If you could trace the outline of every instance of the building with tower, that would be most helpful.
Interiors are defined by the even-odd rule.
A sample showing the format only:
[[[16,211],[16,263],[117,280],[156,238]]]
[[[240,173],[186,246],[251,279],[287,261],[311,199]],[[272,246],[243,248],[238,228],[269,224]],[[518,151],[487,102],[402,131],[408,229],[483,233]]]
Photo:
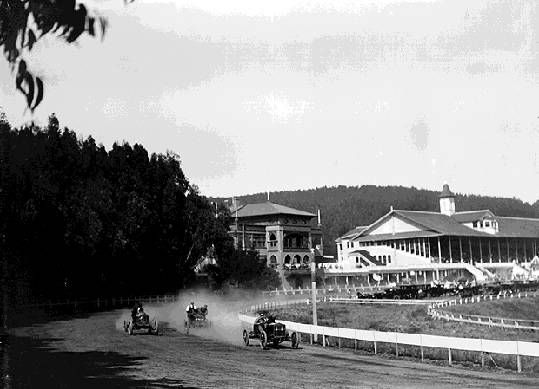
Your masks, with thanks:
[[[455,196],[445,183],[439,196],[440,212],[396,210],[391,208],[388,212],[370,225],[357,227],[337,239],[337,263],[320,265],[324,270],[325,278],[334,278],[334,283],[375,283],[381,281],[401,283],[406,282],[427,283],[433,281],[455,280],[459,278],[465,278],[481,282],[486,280],[527,278],[531,273],[530,264],[537,255],[539,239],[539,219],[514,217],[499,217],[489,210],[465,211],[458,212],[455,203]]]
[[[323,255],[323,242],[322,237],[320,211],[316,214],[295,209],[268,201],[263,203],[239,205],[233,206],[231,210],[232,223],[229,228],[229,234],[234,240],[236,247],[244,250],[251,249],[256,250],[261,258],[265,258],[269,266],[277,270],[281,276],[284,285],[288,285],[290,280],[310,276],[310,265],[313,261],[321,262]]]

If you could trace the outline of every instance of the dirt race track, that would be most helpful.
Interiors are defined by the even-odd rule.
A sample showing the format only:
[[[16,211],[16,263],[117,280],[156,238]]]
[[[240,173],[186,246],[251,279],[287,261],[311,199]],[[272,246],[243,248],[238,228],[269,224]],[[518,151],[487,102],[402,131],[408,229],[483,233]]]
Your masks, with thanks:
[[[213,340],[201,335],[186,335],[171,328],[163,328],[158,336],[144,334],[130,336],[117,329],[119,318],[124,312],[114,311],[61,321],[53,321],[28,327],[15,328],[9,331],[8,346],[3,342],[3,369],[10,373],[9,381],[3,381],[4,387],[19,388],[117,388],[130,387],[153,388],[188,387],[266,387],[270,388],[310,387],[413,388],[484,388],[537,387],[537,377],[506,371],[483,371],[466,369],[461,367],[448,367],[337,350],[302,344],[298,350],[289,349],[289,342],[277,349],[261,350],[256,342],[246,349],[241,343],[241,333],[238,328],[237,341],[229,342]]]

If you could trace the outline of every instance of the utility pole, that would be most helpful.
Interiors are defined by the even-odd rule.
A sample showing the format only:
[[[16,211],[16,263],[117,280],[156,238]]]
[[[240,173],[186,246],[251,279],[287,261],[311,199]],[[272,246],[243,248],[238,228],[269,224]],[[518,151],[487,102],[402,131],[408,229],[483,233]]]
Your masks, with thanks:
[[[317,327],[317,293],[316,288],[317,290],[316,281],[316,261],[314,257],[313,256],[313,260],[311,263],[311,289],[312,303],[312,307],[313,325]],[[315,335],[315,344],[318,340],[318,334]]]
[[[2,327],[5,332],[8,327],[8,293],[9,289],[8,282],[8,270],[7,257],[5,243],[5,237],[4,233],[0,233],[0,255],[2,262],[2,269],[3,275],[2,284],[3,282],[2,289],[3,300],[2,303]]]

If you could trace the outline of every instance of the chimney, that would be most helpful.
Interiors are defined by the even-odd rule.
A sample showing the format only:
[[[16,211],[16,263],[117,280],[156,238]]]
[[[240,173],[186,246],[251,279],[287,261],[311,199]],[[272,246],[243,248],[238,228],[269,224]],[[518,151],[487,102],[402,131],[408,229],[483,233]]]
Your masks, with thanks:
[[[455,195],[451,192],[447,183],[444,183],[442,191],[439,196],[440,208],[440,213],[448,216],[452,216],[456,212],[455,207]]]

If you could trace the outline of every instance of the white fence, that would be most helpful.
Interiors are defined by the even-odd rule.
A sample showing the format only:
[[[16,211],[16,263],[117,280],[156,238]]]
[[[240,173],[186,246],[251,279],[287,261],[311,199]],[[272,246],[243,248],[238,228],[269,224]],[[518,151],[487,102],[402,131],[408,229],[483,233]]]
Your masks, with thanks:
[[[329,297],[327,300],[330,302],[352,304],[368,304],[405,305],[429,305],[433,303],[433,300],[422,300],[402,299],[398,299],[394,300],[390,299],[365,299],[349,298],[333,297]],[[435,302],[440,302],[443,300],[437,300]]]
[[[511,299],[531,297],[537,297],[539,293],[535,292],[531,293],[526,292],[522,293],[507,293],[495,295],[484,295],[474,296],[469,298],[448,300],[437,302],[429,308],[429,315],[434,318],[449,321],[461,322],[482,325],[487,325],[491,327],[498,327],[510,329],[517,329],[539,331],[539,320],[528,320],[505,318],[477,315],[456,313],[445,310],[439,309],[445,307],[464,304],[477,303],[483,301],[491,301],[503,299]]]
[[[539,357],[539,343],[520,341],[505,341],[469,338],[452,337],[435,335],[388,332],[347,328],[338,328],[313,325],[279,320],[281,323],[285,324],[288,330],[310,335],[312,342],[313,336],[322,336],[322,346],[326,346],[328,337],[337,338],[340,346],[342,339],[354,340],[357,348],[357,341],[373,342],[374,351],[376,354],[377,342],[395,344],[395,354],[398,356],[398,345],[408,345],[420,347],[422,360],[424,347],[448,350],[448,362],[452,364],[452,357],[451,350],[472,351],[481,353],[483,364],[485,354],[495,354],[512,355],[516,357],[517,372],[522,372],[521,356]],[[309,299],[292,302],[270,302],[260,305],[250,307],[251,311],[262,307],[267,308],[282,306],[293,304],[308,303]],[[241,322],[251,325],[254,323],[255,317],[245,313],[240,313],[238,317]]]

